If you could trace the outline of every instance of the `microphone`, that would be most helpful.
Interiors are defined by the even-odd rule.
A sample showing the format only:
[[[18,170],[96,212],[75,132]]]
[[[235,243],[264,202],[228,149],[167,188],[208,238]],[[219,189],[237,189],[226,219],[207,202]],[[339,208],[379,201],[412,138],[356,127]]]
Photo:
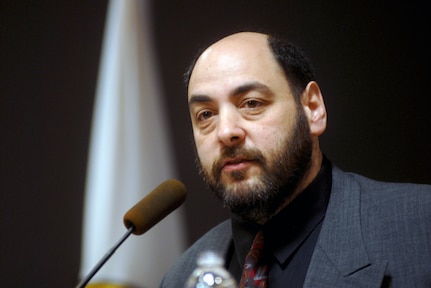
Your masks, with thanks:
[[[129,210],[124,216],[123,221],[127,229],[133,227],[133,234],[140,235],[144,233],[161,220],[181,205],[185,201],[186,195],[186,188],[180,181],[172,179],[164,182]]]
[[[175,179],[171,179],[163,182],[128,211],[124,216],[123,220],[124,224],[128,230],[120,239],[104,256],[96,265],[85,278],[83,278],[76,288],[83,288],[114,253],[117,249],[131,234],[140,235],[147,231],[169,214],[180,206],[186,200],[186,189],[183,183]]]

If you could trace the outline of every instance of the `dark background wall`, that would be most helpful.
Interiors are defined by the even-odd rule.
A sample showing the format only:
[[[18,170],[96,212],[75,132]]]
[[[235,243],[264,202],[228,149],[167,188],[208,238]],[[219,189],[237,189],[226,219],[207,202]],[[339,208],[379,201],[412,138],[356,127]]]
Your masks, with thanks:
[[[430,48],[430,22],[424,2],[417,0],[406,2],[360,0],[344,1],[267,1],[254,0],[181,1],[156,0],[151,2],[154,33],[170,126],[174,141],[177,168],[180,178],[188,188],[189,196],[185,205],[189,244],[210,227],[226,217],[227,213],[204,187],[195,169],[190,126],[182,81],[182,73],[198,49],[229,33],[249,29],[271,30],[288,36],[305,50],[314,63],[329,113],[329,127],[322,139],[323,150],[339,167],[381,180],[431,183],[430,127],[431,123],[429,86]],[[98,0],[86,1],[24,1],[2,0],[0,4],[0,82],[0,140],[1,146],[0,217],[0,282],[2,287],[73,287],[76,283],[79,265],[83,195],[91,117],[107,2]]]

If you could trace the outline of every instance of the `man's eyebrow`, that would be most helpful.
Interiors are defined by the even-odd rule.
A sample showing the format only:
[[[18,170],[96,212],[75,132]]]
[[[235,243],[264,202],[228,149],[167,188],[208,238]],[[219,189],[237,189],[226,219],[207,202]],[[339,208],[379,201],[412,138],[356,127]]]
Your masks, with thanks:
[[[237,96],[248,92],[253,90],[266,93],[272,94],[271,89],[267,86],[259,82],[254,81],[252,82],[246,83],[240,86],[233,90],[232,95],[233,96]]]
[[[209,96],[205,95],[192,95],[189,100],[188,102],[190,107],[192,105],[195,103],[211,102],[211,98]]]
[[[254,82],[249,82],[244,84],[237,87],[230,93],[231,97],[233,97],[241,95],[250,91],[257,91],[272,95],[272,93],[271,89],[267,86],[259,82],[253,81]],[[211,102],[212,100],[210,96],[197,94],[191,96],[188,102],[190,107],[191,106],[195,103],[200,103]]]

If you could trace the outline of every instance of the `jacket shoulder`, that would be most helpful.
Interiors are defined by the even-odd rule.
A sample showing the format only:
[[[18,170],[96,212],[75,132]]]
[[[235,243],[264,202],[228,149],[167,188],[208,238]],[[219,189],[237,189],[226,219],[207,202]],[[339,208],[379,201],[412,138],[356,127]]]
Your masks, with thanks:
[[[428,198],[431,197],[431,185],[427,184],[410,183],[392,182],[382,181],[376,180],[354,173],[341,171],[336,165],[333,169],[333,179],[335,182],[352,183],[359,184],[361,191],[365,193],[376,195],[376,197],[380,197],[379,194],[390,193],[395,196],[403,196],[424,195],[422,197]]]

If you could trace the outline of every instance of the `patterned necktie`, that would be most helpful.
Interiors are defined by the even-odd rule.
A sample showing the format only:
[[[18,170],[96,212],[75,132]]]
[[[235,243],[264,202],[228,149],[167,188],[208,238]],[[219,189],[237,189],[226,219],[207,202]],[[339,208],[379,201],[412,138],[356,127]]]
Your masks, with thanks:
[[[266,263],[263,263],[263,247],[264,243],[263,234],[262,230],[257,233],[255,237],[251,248],[249,252],[246,257],[243,271],[242,276],[240,282],[239,288],[267,288],[267,268]]]

